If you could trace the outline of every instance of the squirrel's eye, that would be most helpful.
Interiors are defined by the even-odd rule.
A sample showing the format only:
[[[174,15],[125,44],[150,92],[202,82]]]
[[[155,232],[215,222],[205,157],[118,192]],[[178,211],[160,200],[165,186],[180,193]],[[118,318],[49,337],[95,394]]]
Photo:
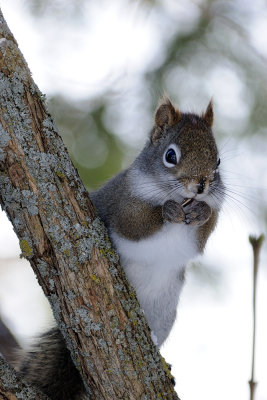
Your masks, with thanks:
[[[163,159],[164,165],[169,168],[173,167],[178,163],[180,156],[180,151],[177,146],[173,144],[174,145],[169,146],[169,147],[164,154]]]
[[[168,163],[173,164],[175,165],[177,162],[176,154],[174,149],[170,148],[172,149],[170,149],[166,152],[165,159]]]

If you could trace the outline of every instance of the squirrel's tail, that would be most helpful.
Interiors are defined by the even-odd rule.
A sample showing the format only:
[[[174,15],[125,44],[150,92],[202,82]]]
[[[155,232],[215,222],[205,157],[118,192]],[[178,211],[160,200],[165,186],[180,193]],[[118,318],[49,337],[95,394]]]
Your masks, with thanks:
[[[69,352],[66,346],[63,338],[58,328],[54,328],[41,336],[37,342],[33,345],[29,351],[21,355],[15,367],[26,378],[28,382],[40,388],[40,390],[53,400],[68,400],[81,399],[84,392],[84,386],[79,373],[73,363]]]
[[[10,330],[9,329],[2,320],[0,317],[0,356],[6,359],[11,364],[15,362],[15,353],[19,351],[20,347],[17,341]]]

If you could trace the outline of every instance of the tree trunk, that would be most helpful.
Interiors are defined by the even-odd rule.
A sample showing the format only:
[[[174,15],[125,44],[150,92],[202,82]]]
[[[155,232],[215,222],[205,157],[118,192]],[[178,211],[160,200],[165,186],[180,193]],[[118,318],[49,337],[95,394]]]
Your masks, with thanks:
[[[22,255],[29,260],[38,280],[50,302],[55,317],[72,355],[73,360],[80,371],[91,399],[178,399],[161,356],[151,341],[149,329],[138,304],[134,290],[128,283],[118,263],[118,258],[112,248],[105,229],[100,220],[96,217],[96,212],[50,116],[44,104],[44,97],[33,82],[29,70],[3,17],[0,13],[0,195],[0,202],[9,217],[19,238]]]

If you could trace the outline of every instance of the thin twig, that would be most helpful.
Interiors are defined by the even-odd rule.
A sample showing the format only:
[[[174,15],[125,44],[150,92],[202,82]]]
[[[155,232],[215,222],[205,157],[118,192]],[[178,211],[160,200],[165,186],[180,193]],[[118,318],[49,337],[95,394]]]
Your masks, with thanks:
[[[254,236],[250,235],[249,237],[249,241],[252,246],[253,252],[253,327],[252,350],[252,359],[251,378],[249,382],[250,390],[250,400],[254,400],[255,389],[257,384],[254,380],[255,362],[255,355],[256,333],[256,306],[257,284],[257,279],[259,263],[259,257],[262,244],[264,240],[264,236],[262,233],[258,238]]]

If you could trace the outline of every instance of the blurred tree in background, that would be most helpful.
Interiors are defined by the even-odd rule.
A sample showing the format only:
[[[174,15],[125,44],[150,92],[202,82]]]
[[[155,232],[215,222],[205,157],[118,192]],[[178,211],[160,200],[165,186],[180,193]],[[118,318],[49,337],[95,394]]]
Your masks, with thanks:
[[[122,144],[118,137],[114,133],[105,123],[104,119],[104,115],[107,104],[104,98],[100,99],[101,103],[92,108],[93,101],[80,101],[72,102],[59,96],[56,96],[49,99],[49,107],[56,120],[59,130],[63,134],[64,141],[71,154],[74,164],[78,169],[85,185],[90,188],[96,187],[114,175],[117,171],[121,169],[123,157],[123,150],[126,146]]]
[[[216,133],[222,138],[230,136],[234,139],[252,136],[266,136],[267,115],[265,108],[267,93],[267,71],[266,66],[267,46],[261,38],[267,31],[263,25],[267,10],[264,2],[257,1],[253,2],[212,0],[165,1],[161,0],[132,1],[128,0],[122,7],[134,12],[136,23],[140,20],[144,23],[154,24],[157,35],[154,40],[149,59],[138,69],[131,68],[112,71],[99,86],[96,95],[88,85],[88,99],[65,98],[54,94],[49,96],[49,106],[74,160],[88,188],[95,187],[126,165],[133,157],[136,148],[144,138],[152,123],[152,114],[159,97],[166,91],[176,103],[184,108],[192,106],[204,108],[210,97],[214,98],[216,114]],[[86,23],[84,16],[93,5],[92,1],[78,0],[26,0],[25,4],[34,17],[40,20],[49,19],[71,25],[75,32],[75,26]],[[73,78],[79,85],[79,75]],[[93,53],[83,57],[95,57]],[[120,2],[112,1],[113,5]],[[108,3],[103,2],[103,7]]]

